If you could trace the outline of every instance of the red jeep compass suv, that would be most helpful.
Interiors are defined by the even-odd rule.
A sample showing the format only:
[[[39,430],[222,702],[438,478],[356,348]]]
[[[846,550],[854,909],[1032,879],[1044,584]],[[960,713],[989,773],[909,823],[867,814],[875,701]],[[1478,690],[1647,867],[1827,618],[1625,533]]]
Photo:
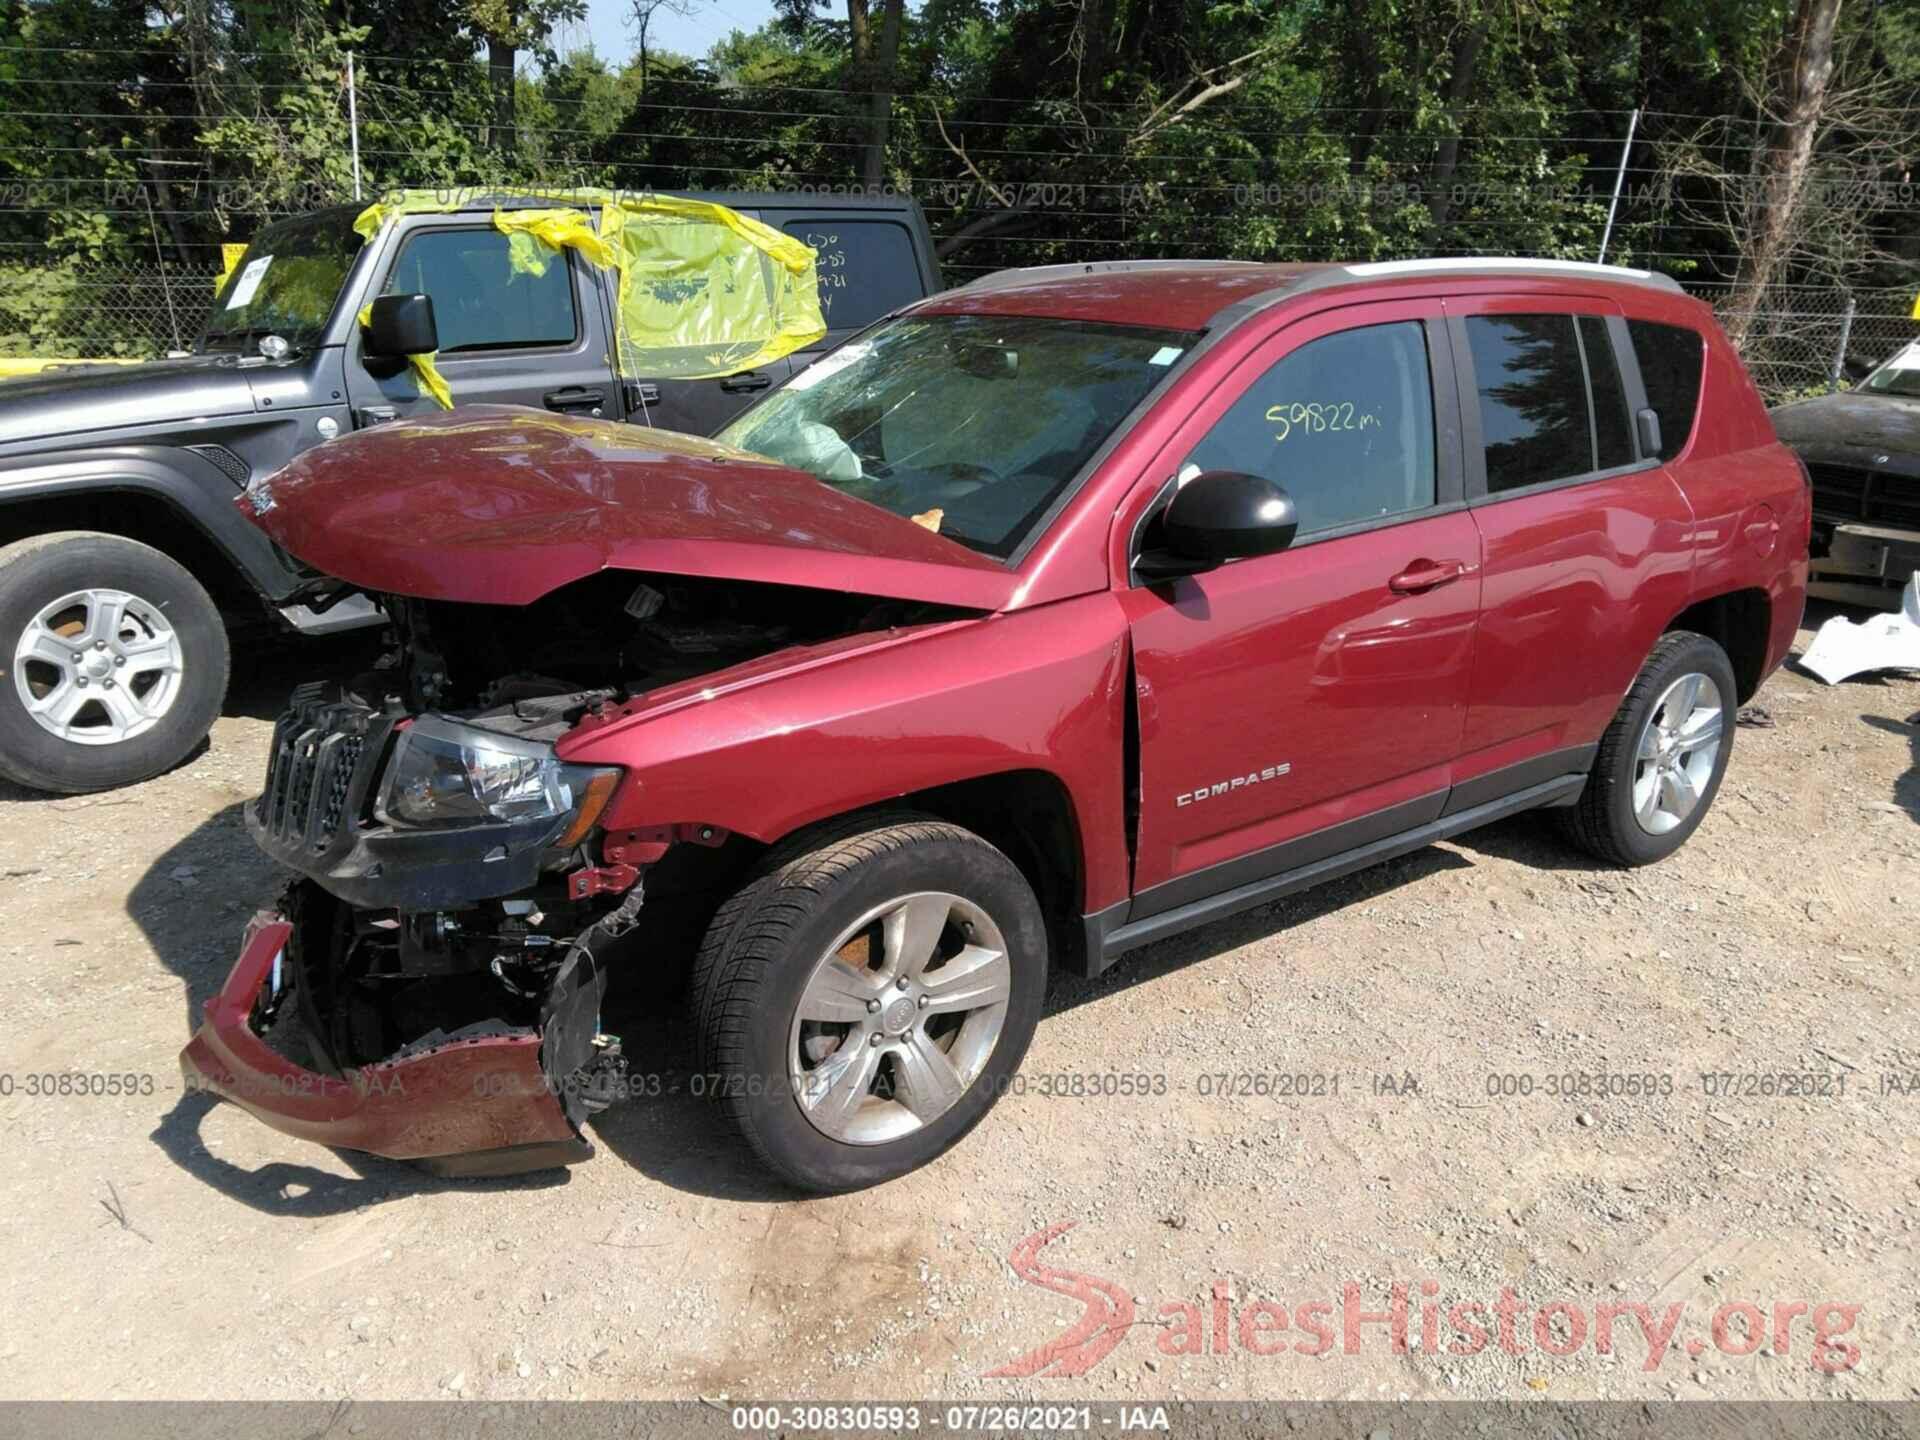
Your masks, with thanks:
[[[249,489],[242,508],[313,573],[308,604],[356,589],[376,594],[393,622],[392,652],[346,688],[304,685],[279,723],[252,833],[303,878],[250,928],[231,976],[182,1058],[188,1075],[294,1136],[467,1170],[527,1168],[585,1158],[590,1114],[635,1090],[600,1000],[623,973],[686,956],[698,1074],[764,1161],[797,1185],[833,1191],[877,1182],[932,1160],[979,1122],[1023,1059],[1052,965],[1094,973],[1137,946],[1520,810],[1554,808],[1574,841],[1613,865],[1660,860],[1702,823],[1728,764],[1735,710],[1785,656],[1802,611],[1810,513],[1804,477],[1708,310],[1653,274],[1545,261],[1438,261],[1325,267],[1143,263],[1012,271],[900,310],[759,401],[711,441],[500,406],[385,426],[318,447]]]

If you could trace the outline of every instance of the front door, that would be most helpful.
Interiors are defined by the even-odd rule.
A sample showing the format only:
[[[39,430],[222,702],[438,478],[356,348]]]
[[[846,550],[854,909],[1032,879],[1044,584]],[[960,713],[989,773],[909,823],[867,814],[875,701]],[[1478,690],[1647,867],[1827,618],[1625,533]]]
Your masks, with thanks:
[[[462,224],[426,219],[399,235],[377,294],[421,293],[432,297],[439,342],[435,363],[457,406],[484,403],[527,405],[560,413],[618,418],[621,414],[594,286],[583,282],[572,251],[548,252],[543,274],[513,269],[507,236],[489,224]],[[357,425],[436,412],[441,407],[420,387],[409,365],[364,357],[358,335],[349,349],[348,380]]]
[[[1301,519],[1296,541],[1283,553],[1235,561],[1206,574],[1126,590],[1135,657],[1140,755],[1134,921],[1432,821],[1442,811],[1462,736],[1480,590],[1478,533],[1463,503],[1456,396],[1439,303],[1418,301],[1347,308],[1288,325],[1249,356],[1176,438],[1148,483],[1221,469],[1263,474],[1288,488]]]

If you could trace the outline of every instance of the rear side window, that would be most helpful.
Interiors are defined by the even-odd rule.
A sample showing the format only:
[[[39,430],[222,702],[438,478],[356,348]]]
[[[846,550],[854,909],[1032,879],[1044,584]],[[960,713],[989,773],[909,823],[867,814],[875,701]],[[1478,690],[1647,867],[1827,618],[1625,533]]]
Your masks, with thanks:
[[[1649,403],[1659,419],[1662,440],[1661,459],[1671,459],[1683,447],[1693,427],[1700,392],[1704,360],[1704,338],[1692,329],[1639,320],[1628,320],[1628,326]]]
[[[570,269],[564,255],[550,257],[542,275],[515,269],[510,262],[509,237],[491,227],[417,232],[406,241],[385,284],[384,293],[423,293],[432,298],[441,353],[570,344],[578,334]]]
[[[1260,376],[1208,432],[1180,467],[1183,477],[1211,469],[1262,475],[1284,486],[1295,501],[1301,535],[1420,510],[1436,504],[1433,397],[1422,324],[1401,322],[1341,332],[1310,341],[1282,358]]]
[[[784,232],[815,249],[822,312],[830,331],[861,328],[890,311],[919,298],[923,293],[910,234],[905,226],[891,221],[814,219],[785,221]]]
[[[1584,474],[1596,468],[1586,376],[1573,316],[1567,314],[1471,316],[1465,322],[1478,396],[1488,493],[1497,493]]]

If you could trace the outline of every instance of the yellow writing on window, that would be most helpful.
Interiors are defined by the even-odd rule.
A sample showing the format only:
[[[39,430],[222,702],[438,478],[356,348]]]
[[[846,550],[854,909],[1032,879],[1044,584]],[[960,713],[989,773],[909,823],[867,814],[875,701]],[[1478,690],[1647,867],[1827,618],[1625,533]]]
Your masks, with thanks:
[[[1377,414],[1357,410],[1352,402],[1292,402],[1273,405],[1266,412],[1266,420],[1276,427],[1276,440],[1283,443],[1292,433],[1359,432],[1379,428],[1382,423]]]

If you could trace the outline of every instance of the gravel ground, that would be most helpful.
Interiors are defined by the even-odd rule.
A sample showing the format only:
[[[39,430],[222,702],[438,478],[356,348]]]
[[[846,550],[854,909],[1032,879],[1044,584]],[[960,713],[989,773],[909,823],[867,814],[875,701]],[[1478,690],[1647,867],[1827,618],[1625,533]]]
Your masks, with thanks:
[[[1920,980],[1920,681],[1884,677],[1831,688],[1785,670],[1759,696],[1775,725],[1739,729],[1729,778],[1701,832],[1668,864],[1632,873],[1597,870],[1529,816],[1135,954],[1099,982],[1059,979],[1017,1093],[939,1164],[872,1193],[800,1200],[771,1188],[684,1087],[683,1019],[671,1004],[629,1028],[627,1049],[670,1088],[598,1118],[598,1159],[567,1174],[459,1183],[293,1140],[181,1089],[174,1058],[192,1015],[225,975],[242,921],[283,883],[246,840],[238,815],[261,776],[271,716],[293,680],[351,658],[309,648],[255,659],[204,754],[133,791],[61,800],[0,789],[0,932],[14,1019],[0,1048],[0,1201],[7,1215],[0,1397],[194,1398],[633,1397],[1739,1398],[1919,1396],[1920,1222]],[[1488,1330],[1504,1286],[1517,1297],[1516,1343],[1462,1355],[1447,1310],[1475,1301]],[[143,1076],[133,1096],[34,1096],[29,1077],[52,1072]],[[1663,1348],[1623,1313],[1601,1354],[1596,1306],[1637,1304],[1680,1318]],[[1346,1290],[1366,1313],[1386,1311],[1396,1281],[1410,1293],[1407,1353],[1380,1320],[1343,1335]],[[1086,1312],[1112,1326],[1079,1350],[1041,1350]],[[1281,1353],[1246,1314],[1264,1300],[1293,1316]],[[1327,1304],[1325,1354],[1303,1354],[1315,1301]],[[1597,1077],[1605,1094],[1549,1094],[1561,1074]],[[1815,1075],[1809,1095],[1737,1076]],[[1743,1301],[1766,1316],[1764,1343],[1747,1345]],[[1438,1345],[1422,1346],[1422,1306],[1440,1315]],[[1710,1343],[1719,1306],[1730,1306],[1727,1344]]]

